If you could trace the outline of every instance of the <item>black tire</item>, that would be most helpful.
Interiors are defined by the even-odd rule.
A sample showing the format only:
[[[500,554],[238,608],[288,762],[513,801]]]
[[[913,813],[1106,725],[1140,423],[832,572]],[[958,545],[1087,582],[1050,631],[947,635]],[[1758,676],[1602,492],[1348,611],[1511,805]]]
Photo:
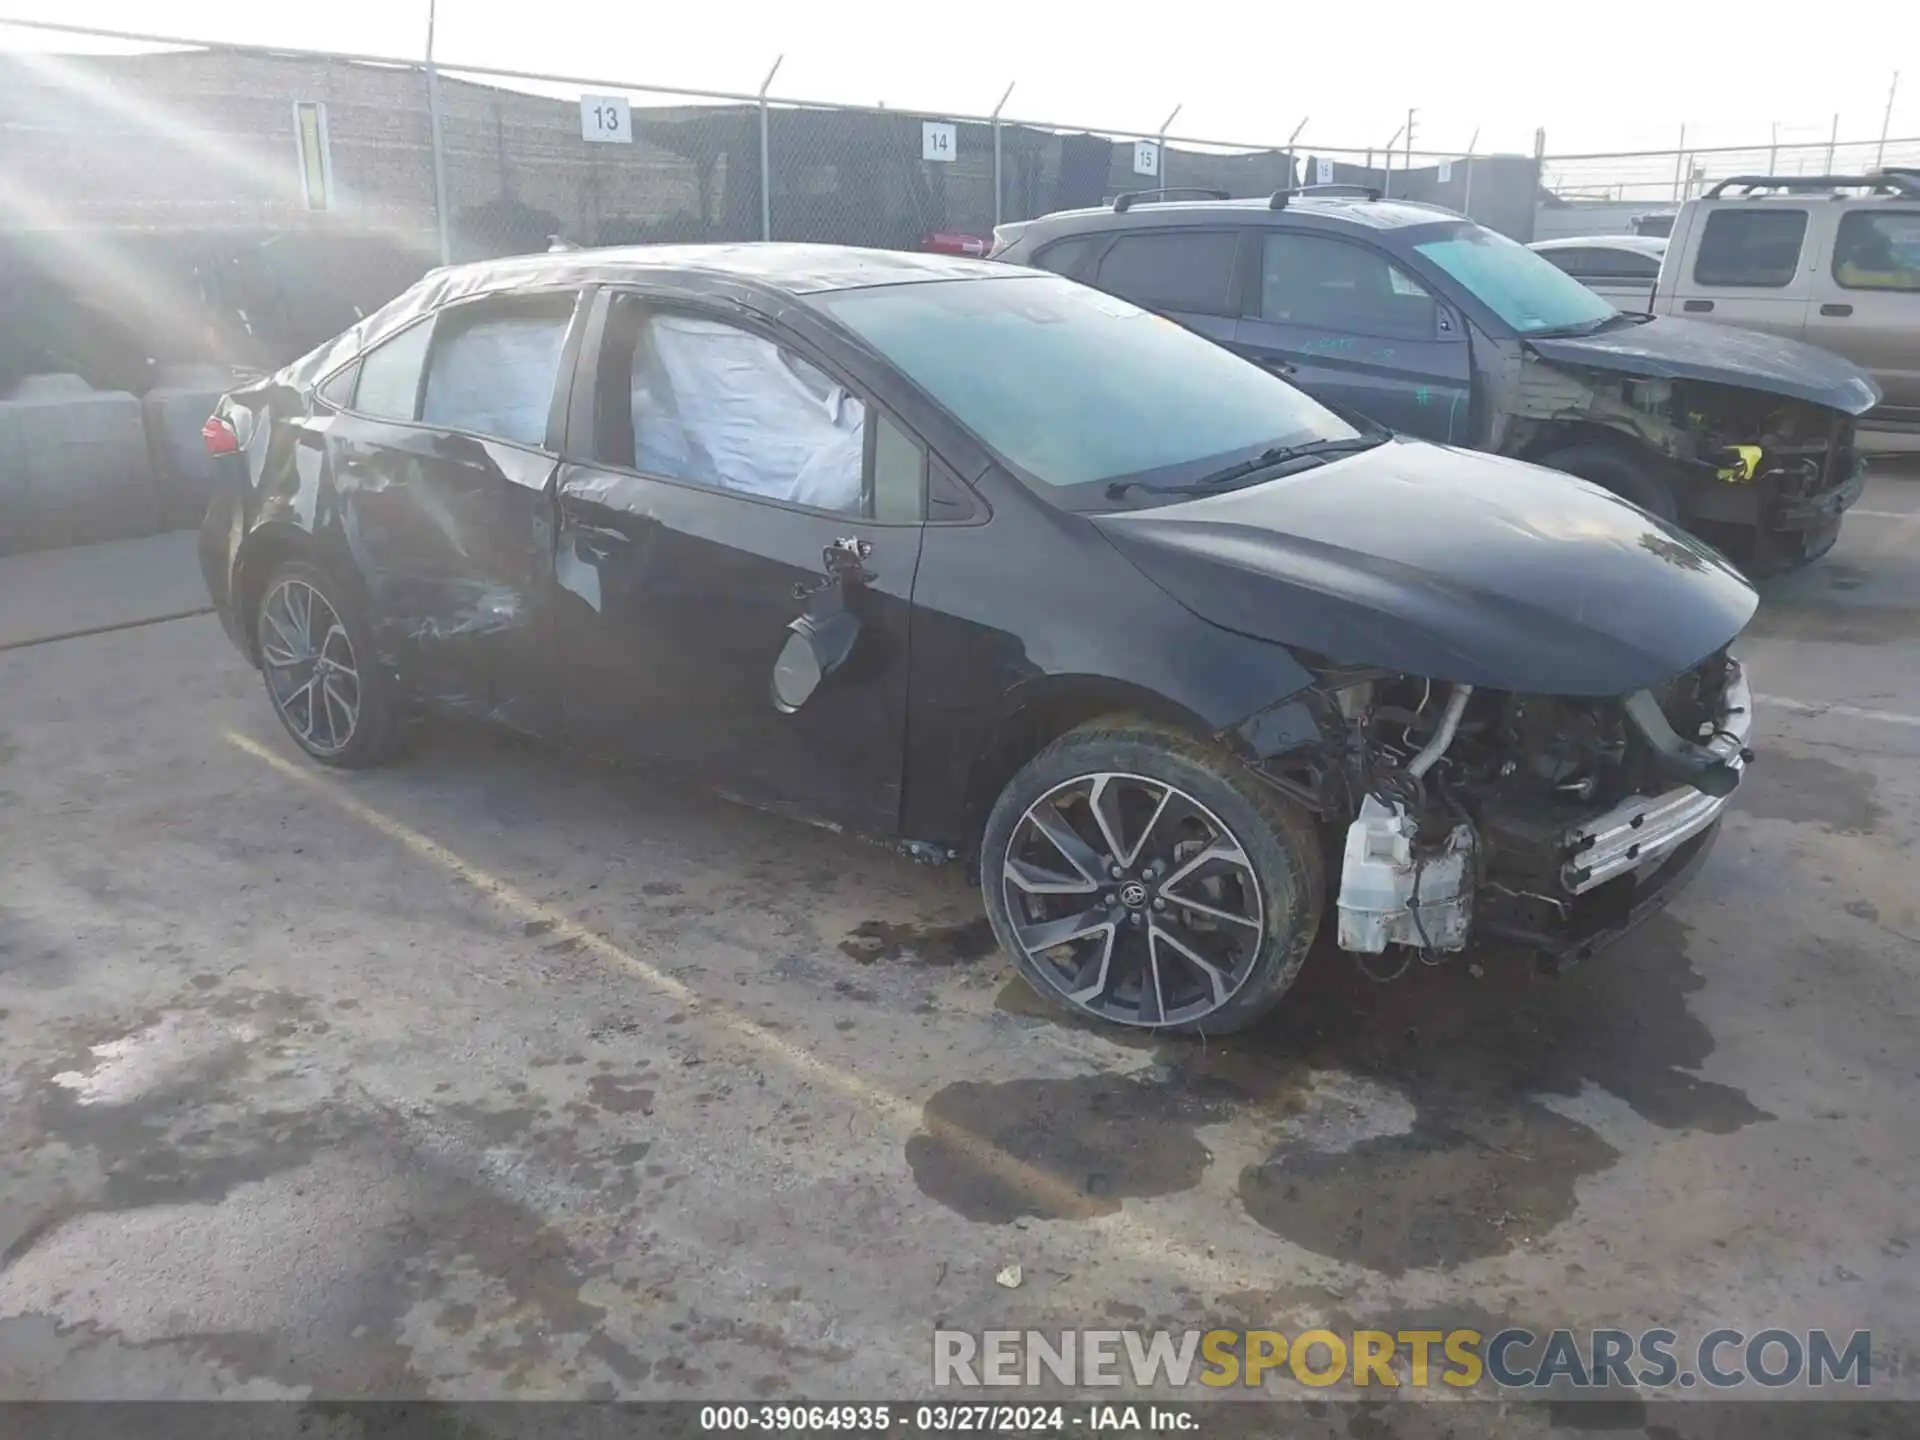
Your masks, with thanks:
[[[358,594],[323,567],[308,560],[289,560],[275,567],[260,589],[254,617],[261,671],[271,705],[291,737],[311,758],[330,766],[356,770],[392,760],[403,746],[405,717],[393,682],[377,661]],[[281,642],[293,614],[280,607],[283,590],[289,597],[300,594],[302,586],[333,614],[330,622],[314,610],[312,628],[326,631],[313,645],[335,669],[326,677],[315,677],[312,664],[275,664],[275,657],[290,653]],[[315,705],[314,679],[333,682],[324,704]],[[348,701],[352,707],[352,724],[342,725],[340,718]],[[306,691],[305,707],[298,698],[282,699]],[[350,691],[346,679],[349,670],[354,678]]]
[[[1248,1028],[1276,1004],[1296,976],[1319,928],[1326,893],[1322,838],[1308,813],[1260,781],[1229,753],[1135,715],[1115,715],[1093,720],[1056,739],[1013,776],[993,807],[985,827],[981,851],[982,892],[995,935],[1033,989],[1074,1015],[1173,1034],[1227,1034]],[[1172,968],[1186,972],[1166,983],[1194,985],[1207,1012],[1182,1019],[1161,998],[1160,971],[1155,970],[1154,1010],[1143,1014],[1144,992],[1130,1019],[1122,993],[1085,1004],[1069,998],[1063,971],[1072,960],[1034,959],[1019,936],[1050,920],[1037,909],[1043,899],[1117,916],[1121,927],[1106,937],[1108,960],[1118,974],[1125,942],[1137,957],[1126,963],[1141,971],[1167,932],[1156,928],[1172,918],[1159,894],[1131,912],[1121,903],[1122,882],[1107,875],[1085,899],[1059,895],[1036,897],[1009,877],[1010,865],[1031,879],[1036,831],[1029,812],[1050,796],[1066,795],[1069,815],[1081,801],[1072,787],[1103,774],[1118,784],[1170,787],[1194,812],[1192,826],[1219,825],[1241,853],[1223,882],[1235,900],[1218,902],[1246,913],[1256,901],[1259,923],[1246,925],[1248,939],[1233,927],[1184,912],[1184,919],[1211,928],[1215,939],[1251,947],[1232,967],[1237,982],[1220,1001],[1222,986],[1182,959]],[[1169,836],[1153,837],[1164,810],[1154,809],[1151,820],[1134,824],[1142,837],[1132,845],[1137,866],[1151,869],[1148,845],[1166,846]],[[1102,849],[1089,807],[1073,825],[1077,831],[1092,831],[1095,851]],[[1162,870],[1158,881],[1171,896],[1178,873]],[[1061,956],[1068,943],[1043,951],[1044,956]],[[1245,891],[1249,873],[1258,894]],[[1103,939],[1089,935],[1088,952]],[[1189,910],[1174,898],[1173,912]]]
[[[1657,456],[1637,457],[1620,446],[1590,440],[1546,454],[1537,463],[1591,481],[1663,520],[1677,521],[1679,507],[1672,487],[1660,472],[1663,462]]]

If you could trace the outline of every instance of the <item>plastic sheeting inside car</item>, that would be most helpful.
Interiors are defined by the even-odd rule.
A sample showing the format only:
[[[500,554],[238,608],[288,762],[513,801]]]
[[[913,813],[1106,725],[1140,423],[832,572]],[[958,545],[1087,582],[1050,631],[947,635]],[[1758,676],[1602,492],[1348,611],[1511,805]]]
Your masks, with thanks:
[[[864,405],[830,377],[757,335],[727,325],[686,316],[658,315],[649,318],[636,347],[633,365],[632,406],[636,467],[641,471],[828,510],[858,512],[862,502]]]
[[[465,324],[437,342],[429,371],[421,418],[426,423],[534,446],[543,444],[568,321],[566,313],[502,315]]]

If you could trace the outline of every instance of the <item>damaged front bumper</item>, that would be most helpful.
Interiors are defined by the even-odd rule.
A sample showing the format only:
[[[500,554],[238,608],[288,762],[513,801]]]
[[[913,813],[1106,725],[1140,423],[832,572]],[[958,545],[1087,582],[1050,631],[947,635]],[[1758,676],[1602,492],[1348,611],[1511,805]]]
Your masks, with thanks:
[[[1731,800],[1732,787],[1723,794],[1709,794],[1690,785],[1678,787],[1655,797],[1634,796],[1600,815],[1571,827],[1566,833],[1561,882],[1570,895],[1582,895],[1622,875],[1652,865],[1715,822]],[[1717,712],[1715,733],[1701,745],[1737,778],[1749,759],[1746,743],[1751,727],[1752,697],[1745,673],[1736,660],[1728,660],[1729,676]]]
[[[1683,725],[1700,725],[1695,735],[1677,734],[1654,691],[1641,691],[1619,702],[1619,715],[1632,730],[1642,791],[1604,809],[1574,815],[1525,797],[1502,803],[1490,798],[1473,818],[1457,806],[1437,829],[1430,805],[1410,813],[1404,784],[1392,795],[1369,794],[1347,832],[1338,896],[1339,944],[1349,952],[1377,954],[1396,944],[1430,953],[1463,950],[1474,938],[1496,937],[1525,944],[1555,962],[1583,956],[1663,906],[1698,869],[1751,759],[1752,692],[1740,662],[1724,655],[1701,665],[1722,666],[1710,706],[1688,711]],[[1402,772],[1415,782],[1452,742],[1453,726],[1442,722],[1433,740]],[[1456,686],[1448,714],[1456,720],[1471,687]]]
[[[1717,708],[1712,736],[1699,743],[1734,780],[1716,795],[1686,784],[1655,795],[1637,795],[1566,828],[1557,839],[1558,882],[1549,894],[1504,886],[1497,872],[1490,876],[1476,920],[1477,933],[1525,945],[1558,964],[1586,957],[1664,907],[1690,881],[1704,862],[1752,755],[1746,744],[1751,732],[1753,701],[1749,682],[1738,662],[1730,659],[1728,678]]]

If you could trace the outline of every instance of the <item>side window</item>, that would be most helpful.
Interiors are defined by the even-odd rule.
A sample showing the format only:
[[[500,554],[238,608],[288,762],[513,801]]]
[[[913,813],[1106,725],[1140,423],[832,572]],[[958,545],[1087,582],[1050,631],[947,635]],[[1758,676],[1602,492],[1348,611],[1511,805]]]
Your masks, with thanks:
[[[1361,245],[1310,235],[1280,232],[1263,237],[1261,272],[1260,315],[1265,320],[1338,332],[1393,338],[1430,339],[1436,334],[1437,306],[1421,285],[1378,251]]]
[[[358,378],[359,367],[357,362],[335,373],[318,386],[316,392],[317,396],[328,405],[336,409],[347,409],[351,404]]]
[[[1232,276],[1237,237],[1232,231],[1157,231],[1125,235],[1113,243],[1101,260],[1096,283],[1102,289],[1147,308],[1221,315],[1232,315]]]
[[[1065,239],[1048,245],[1035,256],[1033,262],[1035,266],[1072,279],[1081,279],[1092,255],[1107,237],[1101,234]]]
[[[441,312],[427,374],[420,418],[428,424],[536,447],[544,444],[564,340],[576,300],[573,293],[474,303]]]
[[[1661,263],[1659,256],[1624,250],[1599,252],[1606,267],[1597,273],[1621,279],[1653,281],[1658,275]]]
[[[1850,289],[1920,292],[1920,210],[1853,210],[1843,215],[1838,226],[1832,276],[1842,287]]]
[[[650,311],[636,297],[619,296],[609,317],[596,398],[596,450],[601,461],[651,475],[748,495],[850,514],[863,513],[866,406],[837,381],[762,336],[720,321],[679,313]],[[913,443],[898,432],[887,447],[889,507],[903,505],[900,442]]]
[[[369,350],[361,359],[351,407],[355,412],[381,419],[412,421],[417,418],[421,375],[433,326],[429,319],[415,324]]]
[[[1543,258],[1564,272],[1577,278],[1588,277],[1592,273],[1590,258],[1593,252],[1586,249],[1563,248],[1535,251]]]
[[[1693,281],[1704,286],[1782,288],[1792,284],[1809,218],[1805,209],[1757,208],[1748,209],[1718,208],[1707,216],[1693,270]]]
[[[872,514],[876,521],[894,523],[913,523],[925,518],[927,454],[915,440],[884,414],[876,412],[873,425],[872,486]]]

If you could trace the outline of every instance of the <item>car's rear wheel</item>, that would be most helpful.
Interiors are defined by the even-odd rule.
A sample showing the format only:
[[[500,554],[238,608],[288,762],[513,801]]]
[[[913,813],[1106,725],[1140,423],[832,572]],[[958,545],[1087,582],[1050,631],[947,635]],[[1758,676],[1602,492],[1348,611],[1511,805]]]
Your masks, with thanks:
[[[342,768],[358,768],[383,762],[398,751],[402,735],[400,710],[391,684],[374,659],[359,609],[350,591],[323,568],[305,561],[290,561],[276,568],[263,586],[256,617],[256,634],[263,677],[277,715],[296,743],[315,760]]]
[[[1222,751],[1140,718],[1112,717],[1081,726],[1056,740],[1014,776],[991,811],[982,842],[982,882],[986,908],[998,938],[1039,993],[1087,1018],[1168,1032],[1222,1034],[1246,1028],[1274,1005],[1295,977],[1319,926],[1325,889],[1320,841],[1310,817]]]

